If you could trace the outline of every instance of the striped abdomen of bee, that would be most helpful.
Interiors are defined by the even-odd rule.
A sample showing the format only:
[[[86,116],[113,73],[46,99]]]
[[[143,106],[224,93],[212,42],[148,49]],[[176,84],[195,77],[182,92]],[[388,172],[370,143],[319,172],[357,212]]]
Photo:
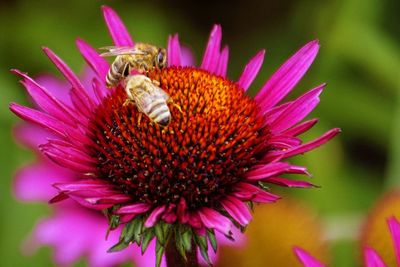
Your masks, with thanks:
[[[128,55],[120,55],[122,56],[117,56],[113,63],[111,65],[106,77],[106,84],[108,88],[117,86],[120,81],[129,75],[130,68],[129,64],[130,56]]]
[[[144,75],[136,74],[138,75],[131,75],[126,78],[127,82],[125,88],[129,101],[134,103],[137,106],[138,110],[148,116],[151,121],[164,127],[168,126],[171,120],[171,114],[167,102],[171,97],[163,90],[152,82],[149,78]]]

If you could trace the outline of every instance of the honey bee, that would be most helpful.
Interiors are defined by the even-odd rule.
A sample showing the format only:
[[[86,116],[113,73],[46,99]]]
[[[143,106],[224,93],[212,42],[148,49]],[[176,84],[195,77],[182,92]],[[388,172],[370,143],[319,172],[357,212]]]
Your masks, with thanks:
[[[161,69],[166,67],[166,50],[146,43],[137,43],[132,47],[120,47],[112,46],[101,48],[109,51],[101,54],[102,57],[117,56],[112,64],[106,77],[106,83],[108,88],[118,85],[119,82],[124,79],[130,74],[133,69],[141,73],[145,73],[153,68]]]
[[[135,104],[140,112],[139,116],[139,120],[138,124],[140,125],[141,114],[143,113],[153,122],[163,127],[168,126],[171,120],[171,114],[167,103],[171,103],[178,108],[180,112],[182,112],[179,106],[174,103],[168,94],[164,90],[159,87],[159,83],[157,81],[153,81],[145,75],[137,74],[133,75],[129,75],[125,80],[125,90],[128,97],[124,105],[131,103]]]

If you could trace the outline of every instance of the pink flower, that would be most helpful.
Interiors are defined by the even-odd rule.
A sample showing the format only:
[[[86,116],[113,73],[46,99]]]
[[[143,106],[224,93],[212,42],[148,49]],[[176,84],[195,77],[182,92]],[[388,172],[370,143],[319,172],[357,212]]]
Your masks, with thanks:
[[[397,266],[400,266],[400,225],[398,221],[395,217],[390,217],[387,221],[388,225],[392,238],[397,262]],[[365,247],[364,250],[364,263],[366,267],[383,267],[387,266],[373,248]],[[294,251],[298,258],[301,263],[306,267],[321,267],[326,266],[300,248],[296,247],[295,246]]]
[[[173,121],[165,128],[150,122],[145,115],[138,125],[139,113],[135,105],[124,105],[127,96],[121,84],[109,91],[104,84],[109,68],[108,62],[98,55],[97,51],[82,40],[77,39],[77,46],[93,72],[82,82],[61,59],[48,48],[43,50],[69,83],[68,89],[46,80],[39,82],[14,69],[37,106],[31,108],[12,103],[9,109],[28,123],[17,130],[17,136],[46,157],[40,163],[22,170],[16,183],[18,195],[27,200],[47,200],[51,197],[52,204],[69,198],[68,204],[57,204],[55,217],[41,224],[37,230],[39,243],[52,245],[67,254],[59,244],[67,241],[74,253],[55,259],[60,263],[68,264],[85,253],[96,263],[106,250],[100,240],[105,236],[107,226],[100,212],[107,214],[109,227],[113,230],[109,240],[116,240],[115,234],[125,225],[118,242],[109,251],[118,251],[135,242],[144,250],[151,239],[155,238],[158,264],[171,236],[176,239],[176,250],[184,256],[191,251],[191,242],[198,247],[207,262],[210,245],[216,251],[215,233],[220,233],[231,239],[234,225],[244,228],[252,219],[248,203],[267,203],[277,201],[280,197],[268,191],[266,184],[294,187],[313,187],[311,183],[280,176],[286,174],[309,175],[305,167],[292,165],[286,159],[309,151],[327,142],[340,131],[336,127],[311,142],[303,143],[299,136],[314,126],[318,119],[301,122],[317,105],[325,84],[320,85],[294,100],[281,104],[282,99],[293,89],[311,65],[319,49],[318,41],[309,42],[283,64],[267,81],[254,98],[249,97],[246,93],[262,65],[265,51],[260,51],[247,63],[237,83],[226,79],[229,51],[227,46],[221,48],[222,33],[220,25],[214,25],[200,67],[191,66],[193,61],[181,45],[177,34],[169,37],[167,50],[168,68],[150,70],[146,75],[159,83],[179,108],[169,105]],[[134,42],[116,13],[108,7],[103,7],[104,16],[115,46],[134,46]],[[105,265],[113,265],[129,258],[128,249],[121,252]],[[77,221],[77,229],[68,233],[60,230],[69,221]],[[45,239],[47,229],[55,229],[54,239]],[[82,239],[79,246],[73,246],[73,240]]]

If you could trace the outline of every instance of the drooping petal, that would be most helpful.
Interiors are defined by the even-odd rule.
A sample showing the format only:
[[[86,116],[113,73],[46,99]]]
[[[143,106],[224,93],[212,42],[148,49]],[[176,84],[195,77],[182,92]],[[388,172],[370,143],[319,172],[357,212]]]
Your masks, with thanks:
[[[228,66],[229,54],[229,47],[227,46],[225,46],[221,52],[221,54],[219,60],[218,66],[215,72],[215,75],[219,75],[225,77],[226,77],[227,70]]]
[[[55,134],[59,136],[65,136],[65,128],[66,126],[53,117],[49,115],[31,108],[25,107],[15,103],[11,103],[9,109],[15,114],[22,119],[26,121],[31,122],[49,130]]]
[[[368,267],[386,267],[386,266],[380,256],[371,248],[365,248],[364,251],[364,258],[365,266]]]
[[[274,106],[288,94],[303,76],[310,66],[318,53],[319,48],[319,44],[317,40],[314,40],[305,45],[281,66],[271,77],[261,89],[254,99],[266,108],[270,108]]]
[[[293,136],[297,136],[307,131],[313,127],[318,121],[318,119],[312,119],[307,121],[306,121],[299,124],[283,132],[284,134]]]
[[[271,177],[264,180],[267,181],[265,182],[281,185],[279,186],[294,187],[303,188],[316,187],[313,184],[305,181],[293,180],[285,178],[279,177]]]
[[[144,203],[137,203],[135,204],[127,205],[123,206],[116,211],[117,214],[129,214],[133,213],[134,214],[138,214],[146,212],[151,208],[151,205]]]
[[[204,207],[198,211],[198,215],[199,215],[202,222],[207,228],[214,229],[226,235],[230,235],[231,233],[232,224],[230,220],[213,209]]]
[[[96,50],[84,41],[83,40],[78,38],[76,41],[76,44],[80,52],[84,58],[87,63],[98,76],[104,81],[109,70],[109,65],[107,61],[102,57],[100,56]]]
[[[163,205],[162,206],[156,207],[150,214],[146,220],[144,224],[144,226],[149,228],[150,227],[154,226],[158,221],[161,216],[164,212],[167,206]]]
[[[272,163],[264,165],[259,166],[251,170],[246,173],[246,178],[249,180],[257,180],[264,179],[268,177],[278,175],[283,173],[288,170],[289,166],[289,164],[284,162],[275,162],[277,163]]]
[[[327,142],[337,135],[337,134],[341,132],[340,128],[335,128],[330,130],[324,134],[320,137],[312,141],[299,146],[287,151],[283,154],[285,159],[286,158],[291,157],[295,155],[301,154],[307,152],[316,148]]]
[[[249,223],[252,218],[252,216],[249,210],[249,208],[246,204],[234,197],[228,196],[226,196],[221,202],[221,204],[227,212],[231,215],[233,219],[243,226],[245,226]]]
[[[326,84],[323,84],[308,92],[292,102],[270,125],[271,131],[275,132],[275,133],[284,131],[297,123],[303,119],[316,107],[319,102],[319,96],[324,88]]]
[[[396,255],[397,265],[400,266],[400,225],[398,221],[395,217],[394,218],[393,216],[388,219],[388,223],[392,238],[394,247],[395,255]]]
[[[168,53],[167,58],[168,62],[168,66],[181,66],[181,49],[179,41],[179,37],[178,34],[176,34],[172,36],[169,36],[168,41],[168,46],[167,51]]]
[[[235,186],[235,190],[232,194],[236,197],[244,201],[250,201],[262,203],[274,202],[281,198],[280,197],[271,193],[265,191],[258,187],[248,183],[241,182],[236,185]]]
[[[325,267],[325,265],[321,263],[307,252],[304,250],[298,247],[294,247],[293,249],[300,262],[305,266],[303,267]]]
[[[214,25],[214,26],[211,32],[208,43],[205,50],[202,62],[200,68],[207,70],[212,73],[215,71],[219,62],[220,55],[220,51],[222,36],[222,30],[220,25]]]
[[[126,46],[133,47],[134,43],[130,35],[125,26],[120,18],[114,10],[107,6],[102,6],[103,15],[109,31],[115,45],[116,46]]]
[[[264,58],[265,54],[265,50],[261,50],[253,57],[245,67],[237,83],[242,88],[246,91],[254,80],[258,73],[262,65]]]

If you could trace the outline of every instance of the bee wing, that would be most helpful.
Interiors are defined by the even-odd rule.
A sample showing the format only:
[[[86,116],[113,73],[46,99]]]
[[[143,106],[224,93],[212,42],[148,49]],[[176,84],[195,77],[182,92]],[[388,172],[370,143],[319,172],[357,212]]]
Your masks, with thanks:
[[[135,90],[131,92],[137,106],[139,110],[146,113],[150,111],[151,106],[153,102],[162,99],[166,102],[168,100],[170,96],[162,89],[153,83],[151,82],[146,82],[144,86]]]
[[[105,57],[123,55],[146,55],[147,53],[143,51],[140,51],[136,49],[133,47],[128,47],[110,46],[105,46],[107,47],[98,48],[101,50],[108,50],[108,52],[103,52],[105,53],[100,54],[100,56]]]

